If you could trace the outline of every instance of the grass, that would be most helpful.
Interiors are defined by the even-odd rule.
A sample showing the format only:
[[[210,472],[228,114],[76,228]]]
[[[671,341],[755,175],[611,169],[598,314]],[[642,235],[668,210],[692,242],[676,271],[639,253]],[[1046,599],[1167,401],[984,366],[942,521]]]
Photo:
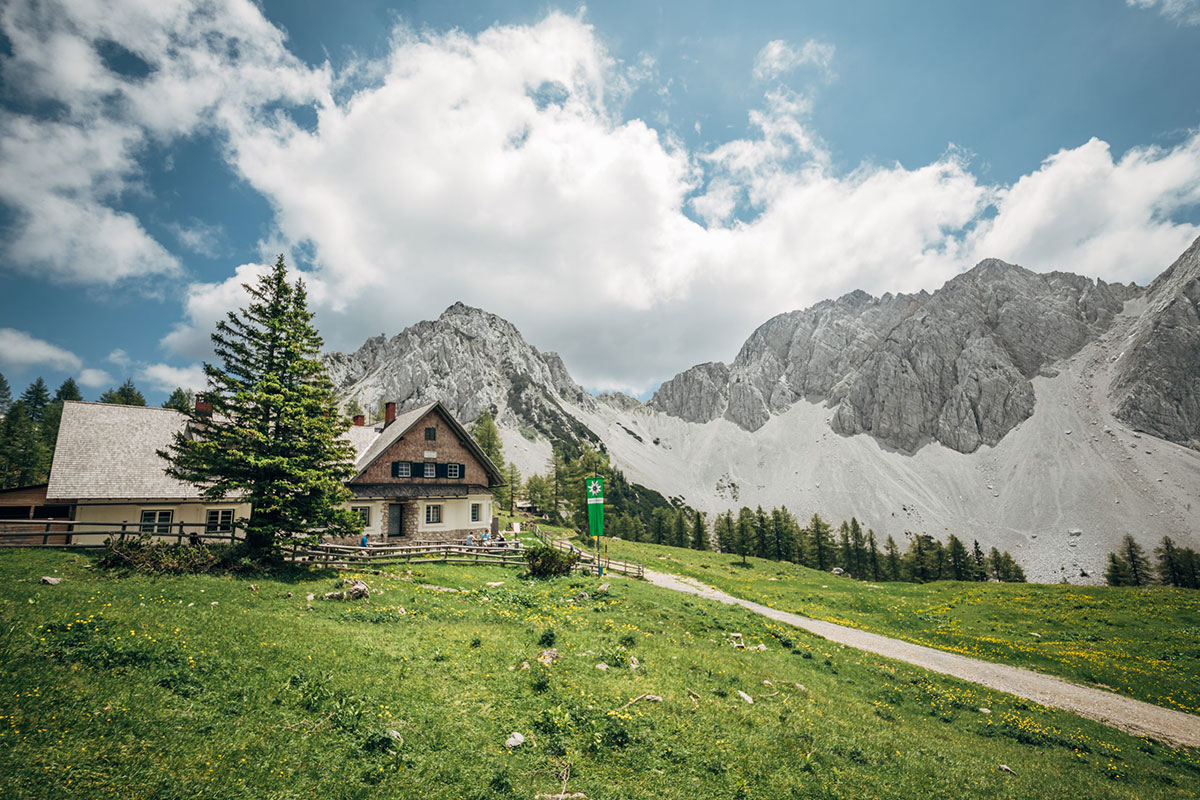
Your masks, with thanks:
[[[610,556],[641,561],[652,569],[693,577],[733,595],[784,610],[986,660],[1022,666],[1192,714],[1200,714],[1200,592],[1162,587],[1128,588],[1032,584],[967,583],[947,581],[924,584],[862,582],[785,563],[749,558],[745,567],[736,556],[614,540],[608,542]]]
[[[579,791],[591,798],[996,797],[1193,798],[1200,781],[1200,757],[1014,698],[829,643],[737,608],[681,596],[636,581],[577,577],[532,583],[499,568],[427,566],[401,577],[364,576],[375,590],[369,602],[305,601],[333,588],[338,576],[329,572],[288,577],[112,576],[93,567],[90,557],[72,552],[4,550],[0,563],[0,770],[6,798],[529,798],[540,792]],[[562,657],[546,668],[536,658],[551,640]],[[733,631],[766,651],[736,650],[728,641]],[[527,739],[513,751],[504,742],[516,730]],[[39,585],[41,574],[64,577],[58,586]],[[663,700],[628,702],[647,693]]]

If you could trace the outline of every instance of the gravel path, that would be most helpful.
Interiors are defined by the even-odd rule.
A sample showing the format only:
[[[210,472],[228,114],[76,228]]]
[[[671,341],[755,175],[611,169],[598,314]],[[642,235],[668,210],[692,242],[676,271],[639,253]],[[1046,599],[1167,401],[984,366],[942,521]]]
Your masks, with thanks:
[[[782,611],[735,597],[691,579],[647,570],[645,576],[648,581],[658,586],[746,608],[768,617],[814,633],[831,641],[911,664],[1031,700],[1044,706],[1066,710],[1132,734],[1190,747],[1200,747],[1200,718],[1108,692],[1071,683],[1062,679],[1020,668],[983,661],[867,632]]]

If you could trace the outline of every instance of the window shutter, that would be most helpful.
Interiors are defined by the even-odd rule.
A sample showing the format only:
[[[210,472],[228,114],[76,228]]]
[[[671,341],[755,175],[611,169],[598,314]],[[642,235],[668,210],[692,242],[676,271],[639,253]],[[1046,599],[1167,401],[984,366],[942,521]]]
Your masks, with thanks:
[[[448,464],[444,463],[436,463],[436,477],[442,479],[447,478],[448,468]]]
[[[465,479],[465,464],[459,464],[459,479]]]

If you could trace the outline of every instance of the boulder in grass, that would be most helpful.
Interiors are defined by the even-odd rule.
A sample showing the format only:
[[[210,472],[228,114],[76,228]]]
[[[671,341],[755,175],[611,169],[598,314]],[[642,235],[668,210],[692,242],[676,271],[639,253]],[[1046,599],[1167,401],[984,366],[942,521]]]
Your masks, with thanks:
[[[44,576],[39,579],[41,584],[51,585],[55,585],[60,584],[63,580],[63,578],[59,577]]]
[[[545,666],[549,666],[561,656],[558,650],[550,647],[542,652],[537,659],[537,661]]]
[[[754,702],[753,698],[748,694],[741,690],[738,690],[737,693],[747,704],[753,704]]]
[[[507,747],[511,749],[519,747],[525,742],[525,738],[520,732],[513,732],[508,738],[505,743]]]

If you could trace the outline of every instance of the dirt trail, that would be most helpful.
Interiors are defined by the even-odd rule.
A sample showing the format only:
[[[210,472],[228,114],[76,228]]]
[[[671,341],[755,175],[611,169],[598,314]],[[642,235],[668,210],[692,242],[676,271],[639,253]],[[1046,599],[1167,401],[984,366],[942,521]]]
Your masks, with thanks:
[[[768,617],[814,633],[834,642],[911,664],[1031,700],[1044,706],[1065,710],[1133,734],[1189,747],[1200,747],[1200,718],[1119,695],[1071,683],[1062,679],[1020,668],[982,661],[775,609],[735,597],[691,579],[647,570],[645,576],[648,581],[658,586],[746,608]]]

